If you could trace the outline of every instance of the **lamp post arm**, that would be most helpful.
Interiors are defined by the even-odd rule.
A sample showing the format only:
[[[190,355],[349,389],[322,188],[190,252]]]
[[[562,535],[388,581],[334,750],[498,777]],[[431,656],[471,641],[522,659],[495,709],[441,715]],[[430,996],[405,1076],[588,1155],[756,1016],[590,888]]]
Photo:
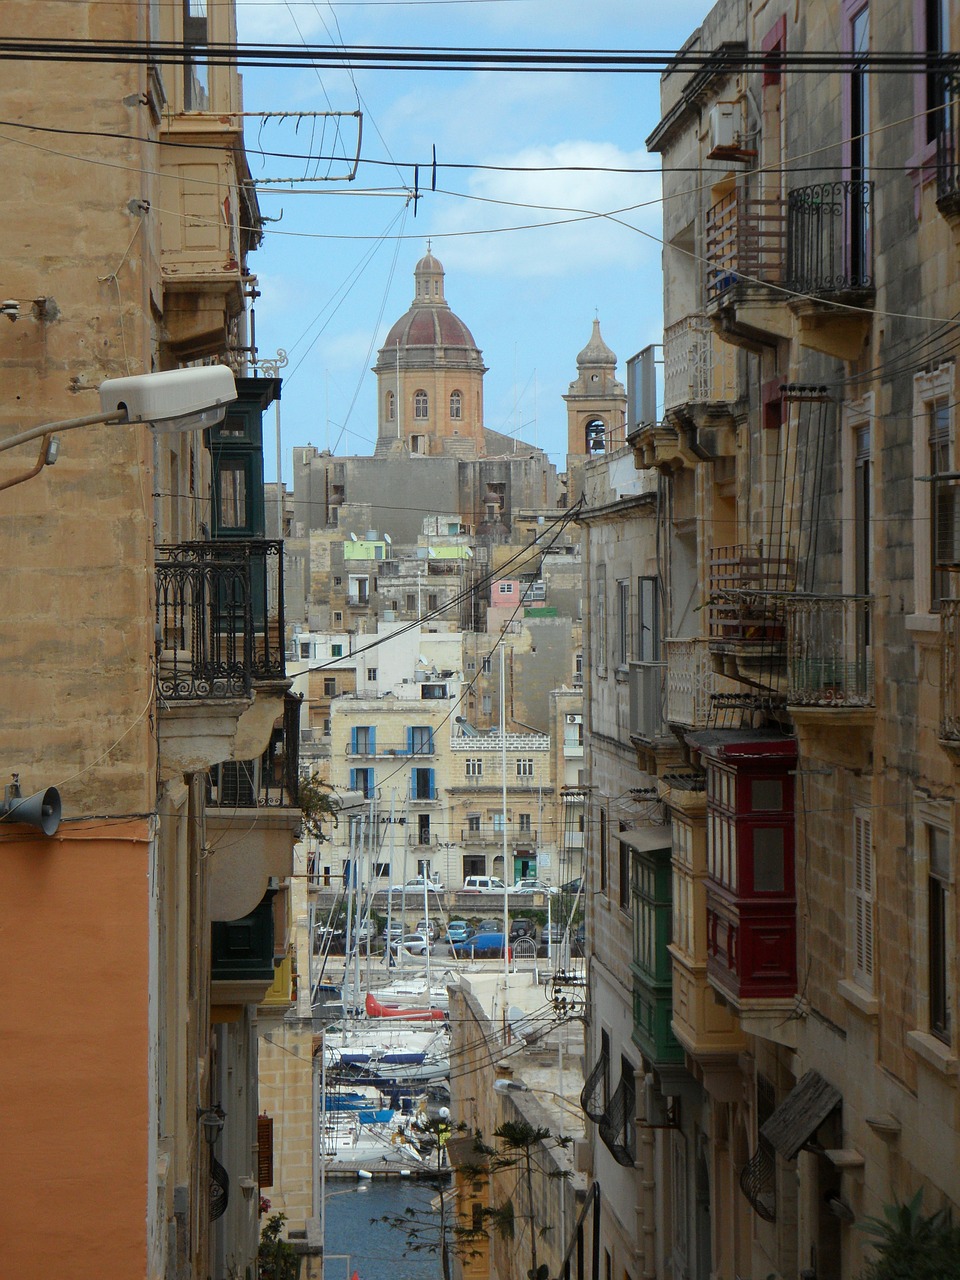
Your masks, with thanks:
[[[91,425],[127,422],[127,414],[125,410],[117,410],[106,414],[102,413],[45,424],[23,431],[0,442],[0,453],[26,443],[39,439],[45,436]]]

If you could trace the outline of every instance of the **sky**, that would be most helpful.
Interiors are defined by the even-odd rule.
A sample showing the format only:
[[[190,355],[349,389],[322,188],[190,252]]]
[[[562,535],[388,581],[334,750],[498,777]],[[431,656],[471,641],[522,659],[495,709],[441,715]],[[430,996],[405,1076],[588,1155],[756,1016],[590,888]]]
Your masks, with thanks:
[[[376,436],[376,381],[371,369],[388,330],[413,302],[415,264],[430,245],[444,267],[446,300],[474,335],[489,370],[484,380],[485,426],[546,449],[560,470],[564,465],[566,414],[562,398],[576,374],[576,355],[588,342],[595,315],[625,383],[627,358],[661,337],[659,157],[646,153],[644,141],[659,120],[659,75],[368,70],[303,66],[244,70],[244,111],[289,113],[285,119],[247,119],[247,152],[267,228],[263,244],[250,260],[262,293],[255,303],[256,343],[264,360],[286,351],[281,410],[283,477],[290,485],[292,448],[309,443],[341,455],[372,453]],[[589,7],[581,0],[357,0],[329,5],[313,0],[237,0],[240,41],[361,45],[639,50],[679,48],[711,8],[709,0],[594,0]],[[285,159],[267,152],[328,156],[358,151],[357,119],[297,116],[305,112],[352,112],[364,115],[356,178],[348,183],[344,161]],[[276,478],[275,449],[266,444],[266,479]],[[411,201],[415,164],[420,164],[420,201]],[[438,162],[436,191],[430,191],[433,148]],[[509,166],[529,170],[506,172],[479,166]]]

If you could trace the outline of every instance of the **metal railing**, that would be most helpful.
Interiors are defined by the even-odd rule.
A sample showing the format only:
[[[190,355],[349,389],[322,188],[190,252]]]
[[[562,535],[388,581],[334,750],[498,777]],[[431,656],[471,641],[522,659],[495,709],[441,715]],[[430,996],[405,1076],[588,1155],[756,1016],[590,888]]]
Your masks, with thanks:
[[[782,201],[778,198],[759,198],[749,196],[742,188],[737,188],[707,210],[705,248],[708,300],[715,300],[733,286],[741,283],[748,286],[767,283],[778,283],[782,280],[786,220]]]
[[[817,297],[874,289],[872,242],[870,231],[873,185],[870,181],[836,180],[793,189],[788,196],[787,240],[787,288]]]
[[[940,720],[940,737],[947,741],[960,742],[960,600],[942,600],[940,604],[941,711]]]
[[[696,728],[706,727],[709,723],[712,697],[716,693],[733,691],[734,683],[714,671],[707,639],[698,637],[685,638],[668,638],[663,641],[667,667],[666,682],[666,720],[670,723]]]
[[[960,76],[946,75],[944,80],[942,105],[939,109],[939,125],[936,142],[937,190],[937,203],[942,212],[960,213]]]
[[[289,693],[285,697],[282,729],[275,732],[265,752],[258,760],[227,761],[213,767],[208,775],[206,805],[214,809],[277,807],[297,807],[299,794],[299,765],[300,739],[299,722],[302,699]]]
[[[623,1166],[632,1167],[636,1159],[636,1092],[634,1079],[623,1075],[598,1124],[598,1133],[616,1161]]]
[[[285,675],[282,541],[246,540],[242,541],[193,542],[156,547],[156,631],[159,694],[166,700],[248,696],[254,680],[279,679]]]
[[[386,745],[375,738],[372,742],[359,737],[354,741],[348,741],[345,748],[345,755],[349,756],[410,758],[421,756],[431,757],[436,753],[433,738],[428,742],[412,746],[406,743]]]
[[[696,313],[664,328],[664,410],[684,404],[732,403],[738,398],[737,349],[719,338],[706,315]]]
[[[713,548],[710,554],[709,635],[711,643],[722,642],[758,646],[782,645],[784,638],[784,595],[795,590],[795,563],[790,557],[765,555],[741,544]]]
[[[867,597],[837,596],[793,596],[786,600],[788,674],[787,702],[792,705],[814,707],[866,707],[874,704],[874,673],[870,642],[872,601]]]
[[[504,829],[495,827],[487,822],[478,829],[472,828],[460,828],[460,844],[484,845],[491,844],[495,845],[503,841]],[[508,843],[536,844],[539,830],[514,824],[506,824],[506,835]]]

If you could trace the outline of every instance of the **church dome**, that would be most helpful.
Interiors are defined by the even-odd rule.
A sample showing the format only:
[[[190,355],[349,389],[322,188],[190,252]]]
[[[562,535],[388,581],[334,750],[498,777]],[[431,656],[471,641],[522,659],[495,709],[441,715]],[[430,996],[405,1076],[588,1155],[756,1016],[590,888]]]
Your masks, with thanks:
[[[577,363],[578,369],[586,366],[616,366],[616,354],[607,346],[601,336],[599,318],[594,318],[592,332],[588,345],[577,355]]]
[[[444,296],[444,269],[438,259],[429,251],[415,266],[415,297],[409,309],[391,328],[378,356],[377,371],[395,365],[399,346],[400,364],[408,367],[412,364],[433,364],[439,349],[443,351],[445,363],[461,367],[482,368],[481,353],[468,327],[451,309]]]

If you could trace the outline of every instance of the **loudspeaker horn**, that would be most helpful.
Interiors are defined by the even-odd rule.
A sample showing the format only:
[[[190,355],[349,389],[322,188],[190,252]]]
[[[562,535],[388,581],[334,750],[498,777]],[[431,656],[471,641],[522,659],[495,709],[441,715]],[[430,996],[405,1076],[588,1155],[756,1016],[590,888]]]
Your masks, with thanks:
[[[30,825],[40,830],[46,836],[53,836],[59,828],[61,817],[61,799],[57,788],[51,787],[28,797],[21,797],[19,783],[15,782],[5,788],[4,800],[0,806],[0,815],[3,821]]]

